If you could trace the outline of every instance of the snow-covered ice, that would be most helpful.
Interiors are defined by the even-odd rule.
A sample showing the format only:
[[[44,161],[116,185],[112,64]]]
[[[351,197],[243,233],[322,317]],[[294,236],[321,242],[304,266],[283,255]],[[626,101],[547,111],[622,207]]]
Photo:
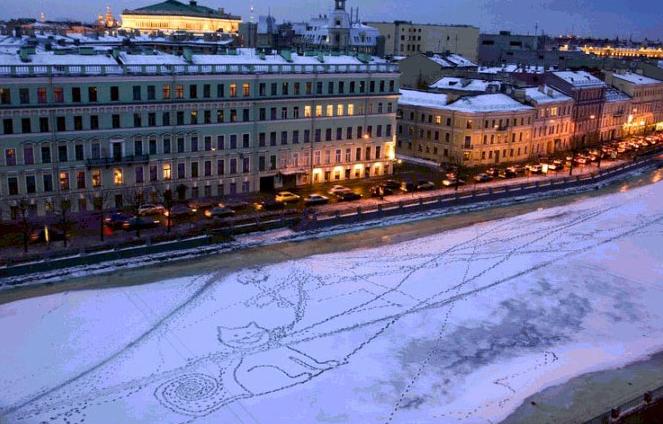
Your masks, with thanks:
[[[663,232],[663,182],[641,188],[377,248],[329,254],[226,273],[221,259],[218,272],[139,286],[70,292],[0,305],[0,419],[10,423],[227,423],[358,422],[476,423],[497,422],[516,408],[528,395],[583,373],[623,365],[663,349],[663,252],[660,248]]]

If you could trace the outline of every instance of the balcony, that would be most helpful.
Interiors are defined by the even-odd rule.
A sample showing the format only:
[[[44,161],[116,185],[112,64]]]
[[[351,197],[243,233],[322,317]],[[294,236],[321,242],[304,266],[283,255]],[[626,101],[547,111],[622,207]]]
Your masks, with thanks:
[[[90,159],[86,160],[86,165],[89,167],[107,167],[119,165],[145,164],[149,162],[149,155],[143,154],[145,155],[134,155],[119,157]]]

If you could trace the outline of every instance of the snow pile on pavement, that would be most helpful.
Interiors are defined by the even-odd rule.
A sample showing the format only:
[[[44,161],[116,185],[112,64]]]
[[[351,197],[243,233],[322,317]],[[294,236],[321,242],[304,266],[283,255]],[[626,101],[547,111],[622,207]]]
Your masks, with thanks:
[[[7,348],[0,350],[0,419],[10,423],[126,422],[195,423],[242,422],[355,422],[480,423],[502,419],[528,396],[545,387],[589,371],[622,365],[663,348],[663,251],[659,248],[663,227],[663,183],[650,186],[378,248],[328,254],[230,273],[207,274],[133,287],[72,292],[25,300],[0,306],[0,337]]]

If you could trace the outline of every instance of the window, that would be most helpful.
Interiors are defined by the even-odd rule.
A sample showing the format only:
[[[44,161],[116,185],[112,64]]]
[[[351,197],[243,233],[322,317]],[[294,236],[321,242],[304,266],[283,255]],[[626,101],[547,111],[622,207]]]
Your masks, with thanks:
[[[111,86],[110,89],[110,100],[113,101],[118,101],[120,100],[119,95],[119,87],[117,86]]]
[[[242,85],[243,95],[245,97],[249,97],[250,95],[250,85],[249,83],[245,83]]]
[[[209,84],[204,84],[203,87],[203,97],[206,98],[210,98],[211,96],[211,85]]]
[[[225,142],[225,136],[223,135],[218,135],[217,138],[217,149],[220,150],[224,150],[225,146],[224,140]]]
[[[47,91],[46,87],[39,87],[37,89],[38,103],[43,104],[48,102]]]
[[[310,130],[306,129],[305,131],[304,129],[304,135],[303,142],[305,143],[309,143],[310,141]]]
[[[82,144],[79,144],[75,145],[75,160],[78,161],[83,161],[84,159],[84,147]]]
[[[204,150],[207,151],[211,151],[212,149],[212,137],[210,136],[205,136],[204,139]]]
[[[52,175],[48,174],[49,175],[43,175],[43,186],[44,192],[49,192],[53,191],[53,184]]]
[[[184,97],[184,86],[181,84],[177,84],[175,87],[175,95],[176,99],[183,99]]]
[[[80,87],[73,87],[71,88],[72,102],[76,103],[80,103],[81,101],[81,91]]]
[[[54,87],[53,90],[53,101],[56,103],[63,103],[64,101],[64,89],[61,87]]]
[[[13,134],[13,120],[11,119],[4,119],[3,122],[3,126],[4,134]]]
[[[97,115],[91,115],[90,118],[90,128],[91,130],[95,130],[99,129],[99,116]]]
[[[304,108],[304,117],[306,118],[310,118],[311,116],[311,107],[310,105],[306,105]]]
[[[156,113],[152,112],[151,112],[149,113],[148,114],[148,126],[152,127],[156,126]]]
[[[79,131],[83,129],[82,118],[82,116],[75,116],[73,117],[74,123],[74,130]]]
[[[151,85],[147,86],[147,100],[155,100],[156,98],[156,92],[155,87],[154,85]]]
[[[144,181],[144,170],[143,166],[139,166],[135,168],[135,183],[138,184],[142,184]]]
[[[282,95],[286,96],[287,95],[289,94],[289,86],[288,82],[283,82],[282,85]]]
[[[27,88],[20,88],[19,91],[19,96],[20,104],[29,104],[30,102],[30,98],[29,89]]]
[[[237,85],[235,84],[230,84],[230,97],[236,97],[237,95]]]
[[[250,162],[248,157],[244,157],[242,161],[242,172],[245,173],[249,173],[250,171]]]
[[[7,181],[8,185],[8,189],[9,195],[17,195],[18,193],[18,179],[15,177],[8,177]]]
[[[222,159],[218,160],[217,161],[217,175],[224,175],[225,173],[225,161]]]
[[[177,168],[177,178],[179,179],[183,179],[186,177],[185,174],[185,163],[178,163]]]
[[[114,169],[113,170],[113,184],[118,185],[122,185],[124,181],[124,178],[122,174],[122,168],[116,168]]]
[[[27,193],[32,194],[36,193],[36,180],[35,176],[29,175],[31,176],[26,176],[25,180],[26,184],[26,189]]]
[[[242,135],[242,147],[246,149],[250,147],[250,135],[247,133]]]
[[[23,161],[25,165],[30,165],[34,164],[34,154],[33,147],[31,146],[24,146],[23,151]]]
[[[88,88],[88,101],[91,102],[97,102],[98,100],[97,92],[97,88],[93,86],[89,87]]]
[[[315,116],[317,117],[321,117],[322,115],[322,106],[320,105],[316,105],[315,112]]]
[[[197,85],[193,84],[189,85],[189,98],[192,99],[196,99],[197,97]]]
[[[217,97],[219,98],[223,98],[225,95],[225,85],[223,84],[217,84]]]
[[[194,125],[198,123],[198,118],[197,120],[198,112],[196,111],[191,111],[190,114],[190,124]]]
[[[171,167],[170,163],[166,162],[162,164],[162,171],[163,179],[166,180],[171,180]]]
[[[141,99],[141,87],[139,86],[133,86],[133,100],[136,101],[140,101]]]
[[[142,118],[140,113],[134,113],[133,116],[133,125],[136,129],[137,128],[142,126]]]
[[[236,134],[232,134],[231,136],[230,134],[230,149],[237,149],[237,136]]]
[[[177,142],[177,153],[184,153],[185,147],[185,141],[183,137],[178,137]]]
[[[164,136],[162,143],[163,151],[164,154],[170,154],[171,152],[171,141],[169,136]]]
[[[41,160],[43,164],[47,164],[51,163],[51,158],[50,147],[46,145],[45,145],[41,147]]]
[[[67,152],[67,146],[65,145],[61,145],[59,146],[58,147],[58,158],[59,162],[66,162],[68,157]]]
[[[16,150],[12,148],[10,148],[5,150],[5,162],[7,166],[12,166],[16,165]]]
[[[162,98],[165,99],[170,99],[171,95],[171,86],[167,84],[166,84],[162,86]]]
[[[85,173],[84,171],[81,171],[77,172],[76,181],[77,179],[77,189],[85,189],[86,184],[85,181]]]
[[[65,191],[69,190],[69,177],[68,172],[63,171],[59,173],[59,178],[60,190]]]
[[[198,162],[191,162],[191,177],[194,178],[198,178]]]
[[[191,139],[191,152],[197,152],[198,150],[198,137],[196,136],[192,136]]]
[[[115,129],[116,129],[120,128],[120,115],[118,114],[113,114],[112,117],[112,128]]]
[[[281,134],[281,145],[287,145],[287,139],[288,139],[287,135],[288,135],[287,131],[282,131]]]

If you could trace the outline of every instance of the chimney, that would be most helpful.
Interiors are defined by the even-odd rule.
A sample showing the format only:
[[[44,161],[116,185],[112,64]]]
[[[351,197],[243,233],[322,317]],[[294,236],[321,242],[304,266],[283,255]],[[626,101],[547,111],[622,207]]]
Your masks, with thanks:
[[[539,85],[538,87],[538,91],[542,93],[544,93],[545,87],[543,85]]]

